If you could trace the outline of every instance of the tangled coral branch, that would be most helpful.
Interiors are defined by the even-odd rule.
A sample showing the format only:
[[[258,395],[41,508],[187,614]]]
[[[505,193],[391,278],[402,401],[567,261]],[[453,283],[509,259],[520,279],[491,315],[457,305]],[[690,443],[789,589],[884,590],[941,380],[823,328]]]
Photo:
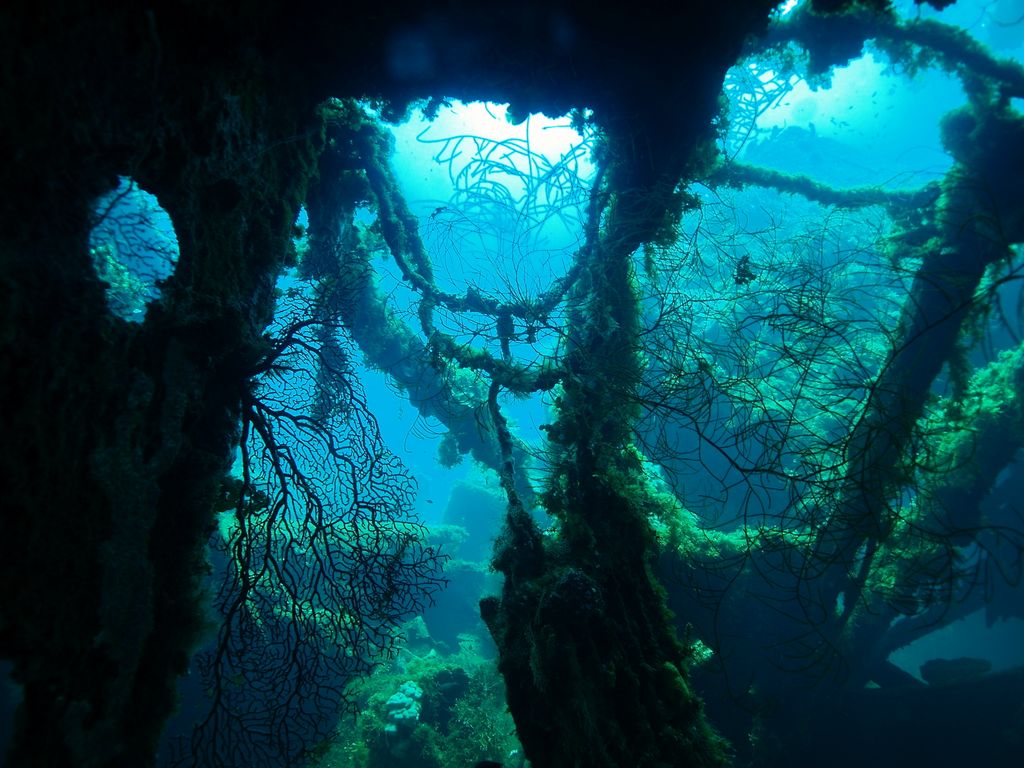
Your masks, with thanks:
[[[191,758],[194,765],[290,765],[329,733],[346,704],[345,681],[367,672],[395,651],[395,626],[424,605],[443,584],[438,575],[443,556],[423,543],[423,528],[410,511],[414,485],[399,462],[386,448],[348,361],[348,343],[336,325],[296,293],[285,304],[287,316],[251,390],[244,394],[240,449],[242,472],[233,506],[214,541],[225,575],[215,602],[223,618],[214,649],[201,657],[201,668],[213,705],[192,736]]]

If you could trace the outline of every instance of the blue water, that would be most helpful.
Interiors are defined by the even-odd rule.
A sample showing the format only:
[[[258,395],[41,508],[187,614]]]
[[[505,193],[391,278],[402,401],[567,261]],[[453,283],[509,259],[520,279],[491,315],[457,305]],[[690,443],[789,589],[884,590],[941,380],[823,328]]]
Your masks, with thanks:
[[[893,263],[885,242],[898,226],[879,205],[845,210],[767,187],[730,190],[706,179],[690,187],[702,208],[685,216],[672,246],[639,250],[633,261],[645,326],[642,396],[648,404],[671,391],[675,409],[645,409],[635,429],[650,487],[675,495],[691,522],[717,534],[798,530],[834,488],[822,479],[843,463],[844,440],[865,406],[869,383],[882,374],[917,263]],[[350,376],[379,427],[382,448],[409,491],[381,505],[426,524],[428,537],[448,555],[448,588],[433,595],[434,606],[402,615],[403,642],[364,683],[332,677],[330,685],[349,691],[359,719],[340,718],[341,706],[318,701],[332,727],[304,748],[313,766],[454,765],[487,759],[523,766],[494,664],[495,648],[475,611],[478,598],[500,590],[500,579],[489,566],[491,543],[500,530],[505,503],[496,471],[464,455],[459,462],[441,461],[448,425],[421,412],[341,329],[338,336]],[[391,163],[432,264],[436,289],[462,296],[470,289],[486,297],[536,300],[570,268],[583,240],[597,137],[573,129],[570,116],[533,115],[514,125],[502,104],[450,102],[431,121],[416,113],[390,130],[396,147]],[[809,77],[772,54],[753,54],[737,63],[725,80],[730,123],[718,146],[727,160],[814,179],[838,189],[913,190],[944,179],[955,165],[940,138],[942,116],[968,103],[958,79],[934,67],[908,75],[870,45],[862,55],[824,77]],[[916,679],[929,659],[984,659],[994,673],[1024,665],[1024,624],[1020,617],[1020,552],[1005,541],[982,540],[959,548],[959,561],[988,563],[973,591],[966,582],[951,588],[951,614],[891,653],[890,661]],[[171,225],[155,200],[126,180],[96,207],[101,216],[92,239],[113,315],[140,323],[178,258]],[[896,4],[905,18],[933,18],[962,27],[997,56],[1024,63],[1024,0],[960,3],[942,12],[906,1]],[[1006,278],[964,355],[977,370],[1018,346],[1024,329],[1020,244],[993,279]],[[500,396],[500,406],[524,452],[520,469],[539,492],[550,475],[544,426],[555,420],[558,391]],[[423,345],[431,342],[416,324],[417,297],[379,237],[371,261],[378,286],[395,314]],[[520,364],[534,367],[565,351],[565,306],[534,328],[519,322],[508,352]],[[435,327],[459,343],[502,356],[493,317],[437,309]],[[1009,462],[986,503],[988,515],[1020,530],[1019,463]],[[168,744],[187,734],[204,707],[210,683],[196,662],[182,685],[182,714],[168,729]],[[309,409],[316,378],[309,368],[264,382],[262,395],[279,403],[296,396]],[[463,372],[459,392],[485,420],[486,376]],[[332,460],[297,432],[288,437],[315,473],[333,471]],[[933,383],[929,408],[937,421],[957,382],[947,367]],[[427,725],[448,756],[421,763],[413,733]],[[921,473],[890,502],[911,514],[928,473]],[[294,269],[280,278],[278,291],[313,296]],[[372,209],[361,209],[355,224],[369,239],[376,218]],[[339,519],[348,514],[346,488],[326,508]],[[558,530],[534,499],[533,515],[553,538]],[[253,464],[254,481],[272,485],[272,467]],[[335,615],[331,626],[343,648],[346,623]],[[279,334],[289,320],[281,314],[268,332]],[[823,338],[813,323],[842,331]],[[274,599],[260,625],[273,626]],[[230,515],[224,516],[222,534],[230,536]],[[665,350],[686,347],[681,359]]]

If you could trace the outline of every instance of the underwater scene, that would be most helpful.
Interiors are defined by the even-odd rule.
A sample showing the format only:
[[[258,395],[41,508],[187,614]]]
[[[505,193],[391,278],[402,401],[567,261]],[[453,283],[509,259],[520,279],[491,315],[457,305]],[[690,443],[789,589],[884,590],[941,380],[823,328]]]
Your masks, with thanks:
[[[3,211],[0,242],[0,381],[3,455],[0,749],[8,766],[255,768],[819,768],[1011,767],[1024,756],[1024,0],[746,0],[600,12],[580,2],[532,3],[498,11],[463,2],[352,10],[308,2],[171,2],[92,15],[72,1],[0,10]]]

